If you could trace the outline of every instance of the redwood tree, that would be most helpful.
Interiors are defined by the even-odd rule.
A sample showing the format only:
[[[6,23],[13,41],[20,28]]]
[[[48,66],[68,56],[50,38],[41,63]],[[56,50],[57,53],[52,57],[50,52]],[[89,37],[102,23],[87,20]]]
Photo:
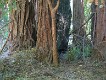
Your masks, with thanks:
[[[35,46],[36,40],[36,26],[37,28],[36,23],[35,14],[36,16],[35,11],[37,11],[33,8],[35,8],[34,5],[36,5],[36,0],[30,0],[32,1],[26,0],[16,0],[16,2],[11,1],[10,2],[9,4],[14,4],[16,3],[16,7],[11,9],[10,16],[11,21],[9,25],[10,35],[9,40],[11,52],[12,51],[24,49],[27,49],[28,47],[32,47],[34,43]]]
[[[98,54],[102,56],[101,59],[102,57],[102,61],[103,59],[106,60],[106,45],[105,47],[106,41],[106,6],[105,8],[106,4],[106,1],[104,0],[98,1],[100,0],[93,0],[94,5],[96,5],[96,10],[95,8],[96,16],[95,14],[96,18],[92,21],[94,29],[92,30],[94,34],[95,33],[93,36],[94,38],[94,47],[93,45],[94,49],[95,49],[100,53]]]
[[[58,65],[58,58],[57,47],[56,30],[56,13],[59,6],[59,4],[60,0],[58,0],[56,5],[54,8],[53,5],[54,1],[48,0],[31,0],[17,0],[16,3],[16,9],[12,9],[12,11],[10,17],[12,21],[10,24],[9,28],[10,30],[10,35],[11,49],[12,47],[11,51],[17,50],[26,49],[29,47],[32,47],[36,45],[36,58],[40,61],[52,62],[56,65]],[[37,35],[37,43],[36,40],[36,33]],[[37,30],[37,34],[36,32]]]
[[[49,9],[48,4],[46,0],[39,0],[38,3],[38,14],[39,12],[38,17],[38,24],[37,35],[37,39],[36,48],[37,46],[36,53],[34,53],[38,55],[37,56],[38,60],[42,61],[51,62],[51,60],[50,60],[52,57],[52,39],[51,24],[50,20]]]
[[[39,60],[42,61],[51,62],[52,60],[54,64],[57,65],[58,65],[58,55],[57,50],[56,35],[56,19],[55,15],[57,11],[59,4],[60,1],[58,0],[57,4],[55,8],[52,7],[53,2],[52,2],[49,0],[41,0],[39,1],[38,2],[38,10],[39,10],[38,14],[39,12],[38,17],[38,23],[37,38],[37,49],[36,53]]]

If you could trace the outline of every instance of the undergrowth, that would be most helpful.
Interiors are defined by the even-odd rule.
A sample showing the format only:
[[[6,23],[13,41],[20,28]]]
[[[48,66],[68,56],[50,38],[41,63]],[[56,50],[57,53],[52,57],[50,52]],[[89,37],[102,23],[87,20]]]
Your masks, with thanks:
[[[37,63],[36,59],[35,58],[34,52],[37,50],[34,49],[30,49],[32,50],[28,50],[20,51],[12,53],[13,55],[3,60],[0,60],[0,73],[1,77],[0,75],[0,80],[29,80],[30,75],[31,75],[34,70],[34,68]]]
[[[105,72],[106,74],[105,68],[104,70],[100,67],[97,66],[99,65],[95,65],[94,67],[86,67],[82,64],[77,64],[77,66],[75,66],[76,64],[75,62],[75,65],[71,63],[72,64],[64,63],[60,63],[60,67],[57,68],[49,66],[40,62],[39,62],[34,58],[36,58],[35,51],[36,53],[36,49],[30,49],[32,50],[27,50],[14,52],[11,56],[5,59],[1,60],[0,61],[0,80],[97,80],[99,77],[99,80],[105,80],[106,78]],[[102,76],[97,76],[100,75]],[[96,69],[97,67],[97,71]],[[74,54],[73,55],[74,57]]]
[[[84,58],[90,57],[91,53],[91,48],[88,44],[87,47],[86,45],[82,51],[81,50],[81,49],[77,47],[73,47],[69,49],[67,53],[68,59],[70,61],[81,59],[86,59]]]

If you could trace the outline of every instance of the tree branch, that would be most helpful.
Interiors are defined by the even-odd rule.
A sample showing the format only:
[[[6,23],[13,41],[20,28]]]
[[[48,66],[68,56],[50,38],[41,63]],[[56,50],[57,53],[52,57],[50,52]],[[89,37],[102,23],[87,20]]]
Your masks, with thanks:
[[[52,3],[51,4],[50,0],[47,0],[50,10],[51,12],[53,10]]]
[[[76,31],[79,30],[85,26],[83,25],[86,25],[89,21],[91,19],[94,17],[94,14],[90,14],[92,15],[87,19],[88,20],[84,22],[86,23],[84,23],[77,29],[73,30],[70,34],[70,35]]]
[[[56,5],[54,9],[52,9],[56,12],[59,6],[60,2],[60,0],[58,0]]]

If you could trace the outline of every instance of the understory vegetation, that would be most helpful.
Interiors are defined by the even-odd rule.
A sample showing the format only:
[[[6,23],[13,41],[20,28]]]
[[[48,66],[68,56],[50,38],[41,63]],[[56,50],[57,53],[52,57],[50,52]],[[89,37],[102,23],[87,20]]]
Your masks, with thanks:
[[[61,62],[60,61],[60,65],[57,69],[57,67],[53,67],[53,65],[48,65],[40,62],[36,60],[35,59],[34,54],[32,53],[37,52],[33,49],[31,50],[26,50],[17,52],[13,52],[16,54],[11,54],[11,56],[5,59],[1,60],[0,61],[0,80],[105,80],[106,78],[106,68],[104,64],[106,64],[106,63],[95,62],[91,61],[87,61],[87,65],[85,64],[81,61],[70,61],[66,63],[68,64]]]

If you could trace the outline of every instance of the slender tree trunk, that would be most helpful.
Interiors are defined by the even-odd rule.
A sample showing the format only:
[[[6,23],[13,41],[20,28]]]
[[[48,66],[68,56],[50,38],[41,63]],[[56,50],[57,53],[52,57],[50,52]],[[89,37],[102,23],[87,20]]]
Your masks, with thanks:
[[[57,45],[56,32],[56,13],[58,9],[60,1],[61,0],[58,0],[56,6],[53,8],[52,2],[49,0],[47,0],[50,10],[51,14],[52,24],[52,32],[53,46],[53,50],[52,48],[53,52],[53,62],[57,67],[58,63],[58,58]]]
[[[92,11],[91,16],[92,16],[91,21],[91,36],[92,44],[93,46],[96,40],[95,39],[96,35],[95,37],[96,33],[96,29],[95,31],[97,23],[97,10],[96,12],[97,4],[96,6],[94,0],[91,5],[91,13]]]
[[[83,21],[84,18],[83,5],[82,6],[83,2],[80,2],[83,0],[73,0],[73,43],[75,47],[76,45],[76,49],[77,47],[80,51],[78,57],[79,58],[83,57],[80,55],[82,55],[81,51],[82,53],[82,48],[83,44],[82,46],[83,42],[83,38],[85,34],[84,26],[82,27],[81,28]]]
[[[74,5],[73,12],[73,32],[74,30],[73,43],[75,45],[80,45],[82,41],[81,40],[81,39],[84,35],[84,28],[80,28],[83,22],[83,11],[82,13],[83,9],[83,8],[81,4],[81,0],[73,0],[73,7]]]
[[[58,65],[58,58],[57,45],[56,32],[56,18],[54,18],[56,17],[52,18],[52,32],[53,44],[53,63],[56,65]],[[55,15],[54,12],[53,14]],[[51,12],[51,14],[52,14],[52,13]]]

